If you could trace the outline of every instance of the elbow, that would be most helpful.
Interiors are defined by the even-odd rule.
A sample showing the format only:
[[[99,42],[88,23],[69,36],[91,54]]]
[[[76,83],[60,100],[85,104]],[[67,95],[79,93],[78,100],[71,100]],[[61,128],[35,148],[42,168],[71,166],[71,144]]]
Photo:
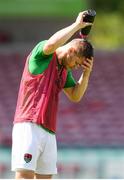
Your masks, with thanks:
[[[70,95],[69,98],[72,102],[77,103],[79,103],[81,100],[84,94],[79,94],[71,93],[71,97]]]
[[[81,101],[81,97],[73,97],[72,96],[71,101],[75,103],[79,103]]]

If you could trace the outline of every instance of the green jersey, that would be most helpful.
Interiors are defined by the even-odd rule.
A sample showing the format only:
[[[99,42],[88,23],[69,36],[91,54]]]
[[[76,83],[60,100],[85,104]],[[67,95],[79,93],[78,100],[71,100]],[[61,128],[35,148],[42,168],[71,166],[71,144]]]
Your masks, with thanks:
[[[43,73],[48,67],[48,66],[52,59],[53,55],[54,54],[46,55],[44,54],[43,49],[44,46],[46,42],[46,40],[42,41],[36,45],[31,54],[29,61],[29,72],[35,75],[37,75]],[[66,70],[68,71],[67,74],[66,82],[64,88],[73,87],[77,84],[76,83],[73,77],[71,70]],[[59,67],[59,64],[58,65]]]

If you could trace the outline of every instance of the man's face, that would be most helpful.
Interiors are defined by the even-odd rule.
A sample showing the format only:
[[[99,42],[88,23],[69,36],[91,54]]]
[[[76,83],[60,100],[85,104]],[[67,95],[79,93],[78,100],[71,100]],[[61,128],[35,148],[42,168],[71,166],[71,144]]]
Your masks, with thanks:
[[[76,69],[80,67],[83,63],[85,59],[85,57],[79,57],[76,55],[76,51],[71,51],[73,52],[68,51],[70,52],[67,52],[66,56],[63,60],[62,63],[66,68],[67,69]]]

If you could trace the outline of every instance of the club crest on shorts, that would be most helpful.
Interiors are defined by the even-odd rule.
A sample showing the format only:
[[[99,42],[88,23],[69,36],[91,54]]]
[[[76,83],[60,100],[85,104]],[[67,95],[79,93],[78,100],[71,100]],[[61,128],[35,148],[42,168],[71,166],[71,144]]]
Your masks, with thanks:
[[[27,153],[25,154],[24,155],[24,159],[26,163],[29,163],[32,159],[32,155]]]

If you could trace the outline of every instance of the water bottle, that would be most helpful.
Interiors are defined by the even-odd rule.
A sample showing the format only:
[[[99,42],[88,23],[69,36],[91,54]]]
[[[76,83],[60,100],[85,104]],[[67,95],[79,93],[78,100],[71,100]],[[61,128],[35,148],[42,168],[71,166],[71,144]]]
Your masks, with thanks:
[[[92,10],[90,9],[85,12],[87,13],[84,13],[85,17],[83,19],[84,22],[88,22],[93,23],[95,18],[96,14],[95,10]],[[92,27],[92,25],[88,25],[90,26],[87,26],[81,29],[80,33],[79,33],[81,38],[87,38],[88,34],[89,34]]]

